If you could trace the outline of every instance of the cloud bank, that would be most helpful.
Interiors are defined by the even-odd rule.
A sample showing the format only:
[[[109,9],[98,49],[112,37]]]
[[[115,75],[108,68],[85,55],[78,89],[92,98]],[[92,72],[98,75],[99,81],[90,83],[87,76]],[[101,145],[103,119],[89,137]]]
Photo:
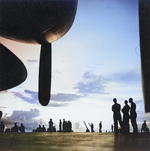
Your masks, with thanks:
[[[30,109],[30,111],[17,110],[13,111],[12,115],[10,117],[12,120],[19,124],[23,123],[26,129],[26,130],[31,131],[34,129],[35,129],[39,126],[37,125],[43,125],[45,124],[43,120],[41,119],[35,119],[40,115],[40,111],[37,109]]]
[[[141,75],[140,71],[142,70],[139,69],[135,69],[125,72],[121,72],[112,74],[108,76],[108,78],[109,80],[121,83],[132,84],[137,84],[138,83],[139,84],[141,80]]]
[[[50,106],[51,107],[61,107],[69,105],[68,104],[63,102],[68,102],[72,101],[77,100],[83,97],[83,96],[75,94],[63,93],[58,93],[56,94],[51,94],[51,98],[52,102]],[[14,96],[19,98],[22,99],[22,100],[32,104],[39,104],[38,97],[38,92],[33,91],[29,90],[24,90],[24,92],[23,93],[17,92],[13,92],[13,94]]]
[[[89,72],[85,72],[82,77],[83,80],[78,82],[74,88],[73,86],[73,89],[77,89],[78,90],[77,93],[86,95],[89,94],[93,93],[98,94],[103,94],[104,92],[105,85],[103,85],[107,82],[106,80],[103,76],[99,75],[94,75],[92,72],[88,71]]]
[[[36,119],[40,114],[39,110],[37,109],[30,109],[29,111],[19,110],[14,110],[11,116],[7,116],[7,114],[5,114],[5,115],[2,119],[2,120],[4,123],[6,127],[6,128],[10,128],[10,129],[14,126],[14,122],[15,124],[16,122],[19,127],[21,124],[22,122],[25,127],[25,130],[28,131],[32,131],[32,130],[37,128],[40,125],[46,125],[44,121],[41,119]]]

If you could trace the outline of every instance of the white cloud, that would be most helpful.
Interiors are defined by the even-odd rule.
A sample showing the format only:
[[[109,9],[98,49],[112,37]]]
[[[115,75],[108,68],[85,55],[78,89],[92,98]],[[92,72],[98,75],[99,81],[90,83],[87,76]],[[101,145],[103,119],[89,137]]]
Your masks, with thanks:
[[[22,123],[23,123],[27,131],[32,131],[32,130],[37,128],[39,124],[40,125],[45,125],[45,122],[41,119],[36,119],[38,116],[39,118],[40,112],[38,109],[30,109],[30,111],[18,110],[14,110],[11,116],[10,115],[10,119],[11,119],[20,125]]]
[[[85,72],[83,75],[83,81],[79,81],[76,85],[76,86],[72,88],[77,89],[79,90],[76,92],[83,94],[88,94],[92,93],[90,94],[95,93],[100,94],[104,93],[104,83],[106,83],[106,81],[104,77],[99,75],[94,75],[93,73],[89,72]]]
[[[54,100],[60,102],[65,102],[77,100],[80,98],[84,97],[83,96],[75,94],[68,94],[62,93],[58,93],[56,94],[52,94],[51,96],[51,100]]]
[[[76,132],[84,132],[85,131],[84,128],[80,126],[80,122],[77,122],[73,124],[73,130]]]
[[[49,107],[68,107],[70,105],[68,103],[58,102],[57,103],[53,101],[49,101],[51,102],[46,106]]]

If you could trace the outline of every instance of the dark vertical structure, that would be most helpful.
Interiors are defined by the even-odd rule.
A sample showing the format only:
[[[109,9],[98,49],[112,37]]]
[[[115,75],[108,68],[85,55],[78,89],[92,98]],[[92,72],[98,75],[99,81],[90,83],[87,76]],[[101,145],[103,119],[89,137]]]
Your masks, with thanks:
[[[145,112],[150,112],[150,0],[139,0],[139,19],[140,37],[140,41],[141,59],[142,77],[143,94],[144,98],[145,106]]]
[[[0,120],[1,118],[3,113],[2,112],[1,110],[0,112]]]

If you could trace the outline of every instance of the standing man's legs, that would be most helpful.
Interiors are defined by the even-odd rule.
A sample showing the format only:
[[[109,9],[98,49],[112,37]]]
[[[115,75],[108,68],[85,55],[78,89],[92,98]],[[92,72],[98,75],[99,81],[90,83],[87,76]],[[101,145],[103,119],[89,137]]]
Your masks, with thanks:
[[[116,116],[114,115],[113,119],[114,117],[114,132],[117,133],[118,133],[118,121]]]

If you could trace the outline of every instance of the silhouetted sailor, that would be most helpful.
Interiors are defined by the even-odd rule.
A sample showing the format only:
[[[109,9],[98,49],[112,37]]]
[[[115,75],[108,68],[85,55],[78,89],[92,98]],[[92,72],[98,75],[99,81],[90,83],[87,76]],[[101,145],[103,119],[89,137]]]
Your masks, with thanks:
[[[56,128],[57,127],[53,126],[53,131],[51,132],[56,132]]]
[[[69,120],[68,122],[68,132],[71,132],[72,130],[72,124]]]
[[[146,120],[144,120],[144,124],[143,122],[141,129],[141,134],[144,130],[144,132],[149,132],[149,128],[146,123]]]
[[[41,132],[42,130],[42,128],[40,124],[39,127],[34,131],[37,132]]]
[[[19,128],[20,132],[25,132],[25,128],[22,122],[21,125]]]
[[[89,122],[89,124],[91,128],[91,132],[94,132],[94,127],[93,123],[90,124]]]
[[[131,103],[130,112],[131,123],[133,128],[133,133],[138,133],[138,130],[136,120],[137,116],[136,109],[136,104],[134,103],[132,98],[129,98],[129,102]]]
[[[66,122],[64,118],[63,120],[63,130],[65,133],[66,129]]]
[[[114,132],[118,133],[118,120],[121,128],[122,127],[121,118],[120,110],[121,108],[120,104],[117,103],[117,99],[115,98],[113,99],[114,105],[112,106],[112,110],[114,114],[113,113],[114,127]]]
[[[49,127],[53,127],[53,122],[51,118],[49,122]]]
[[[51,118],[49,122],[49,126],[48,130],[49,132],[53,132],[53,122]]]
[[[12,127],[11,132],[18,132],[18,128],[19,129],[16,123],[14,123],[14,127]]]
[[[1,120],[0,127],[0,132],[4,132],[5,126],[3,122]]]
[[[122,110],[123,116],[123,122],[122,126],[123,132],[128,133],[129,133],[130,129],[129,131],[129,112],[130,108],[128,104],[128,101],[126,100],[124,101],[125,105],[122,109],[121,112]]]
[[[42,131],[42,132],[46,132],[46,129],[44,125],[43,124]]]
[[[59,130],[61,133],[62,129],[62,122],[60,118],[59,123]]]
[[[65,121],[65,131],[68,132],[69,130],[69,126],[68,121]]]
[[[99,132],[102,132],[102,121],[100,121],[99,126]]]

